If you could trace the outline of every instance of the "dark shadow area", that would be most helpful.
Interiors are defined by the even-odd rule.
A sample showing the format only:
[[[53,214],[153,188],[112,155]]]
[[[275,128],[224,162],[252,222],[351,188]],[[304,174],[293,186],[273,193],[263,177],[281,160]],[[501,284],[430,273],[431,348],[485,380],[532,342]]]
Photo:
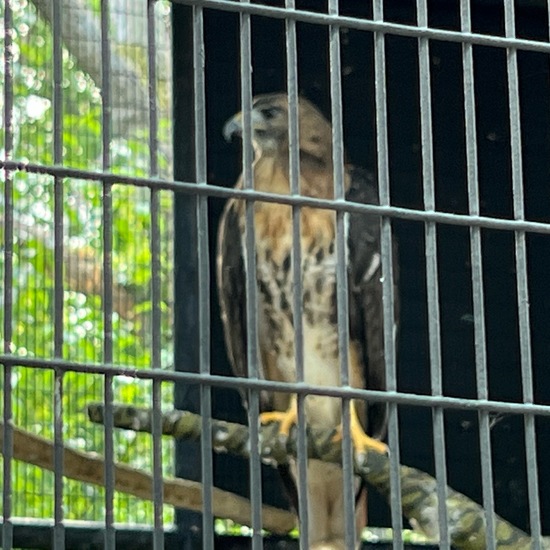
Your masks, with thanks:
[[[480,204],[481,215],[514,219],[506,52],[499,48],[473,46]],[[471,398],[477,396],[469,229],[440,224],[437,236],[444,395]],[[523,401],[518,326],[514,234],[505,231],[484,229],[482,235],[489,393],[491,399],[518,402]],[[437,209],[449,213],[468,214],[462,46],[453,42],[431,41],[430,52],[435,189]],[[391,203],[408,208],[424,209],[417,39],[387,35],[386,44]],[[205,54],[209,183],[232,186],[241,168],[239,147],[224,142],[221,133],[223,123],[240,108],[239,17],[235,14],[205,9]],[[400,391],[430,395],[425,243],[423,223],[397,220],[392,225],[400,246],[400,289],[402,308],[399,340],[398,383]],[[550,76],[547,55],[519,51],[519,94],[521,107],[523,180],[526,218],[537,221],[550,222],[549,166],[550,150]],[[373,34],[344,28],[341,35],[345,146],[350,162],[376,172],[376,151]],[[491,429],[496,512],[522,529],[529,530],[529,520],[523,420],[516,416],[503,416]],[[533,371],[536,403],[550,403],[550,377],[547,322],[550,305],[547,284],[550,267],[550,238],[528,233],[527,241]],[[196,309],[190,306],[196,284],[190,277],[193,271],[194,198],[179,196],[176,211],[177,286],[178,310],[177,363],[191,369],[197,365],[192,342],[196,340]],[[448,484],[479,502],[482,498],[478,421],[476,412],[453,410],[445,413]],[[328,30],[319,25],[297,23],[299,91],[330,116]],[[255,94],[286,89],[285,22],[252,16],[253,90]],[[434,474],[431,410],[413,407],[400,407],[401,462]],[[188,8],[175,4],[176,148],[189,141],[192,67],[181,62],[189,52]],[[215,484],[222,488],[248,495],[248,468],[245,462],[229,456],[215,456]],[[504,35],[504,14],[497,2],[481,2],[473,7],[474,32]],[[229,375],[214,281],[211,285],[212,343],[212,372]],[[547,14],[544,9],[517,8],[517,35],[537,40],[547,40]],[[213,389],[213,416],[243,422],[247,421],[236,392]],[[430,26],[460,31],[459,1],[430,2]],[[542,417],[537,422],[537,447],[540,473],[549,471],[550,422]],[[386,20],[415,25],[415,2],[386,2]],[[178,475],[199,476],[200,457],[196,446],[178,451]],[[283,506],[284,502],[276,473],[265,467],[264,501]],[[370,525],[389,525],[388,506],[371,491]],[[550,532],[550,485],[544,474],[540,478],[543,532]],[[176,178],[192,180],[193,153],[176,150]],[[211,269],[214,274],[215,235],[223,201],[210,198]],[[197,389],[181,388],[176,393],[177,408],[197,408]],[[372,16],[362,3],[342,1],[341,13],[366,18]],[[185,529],[192,525],[201,530],[196,517],[182,512],[179,517]],[[298,0],[297,8],[315,10],[319,2]]]

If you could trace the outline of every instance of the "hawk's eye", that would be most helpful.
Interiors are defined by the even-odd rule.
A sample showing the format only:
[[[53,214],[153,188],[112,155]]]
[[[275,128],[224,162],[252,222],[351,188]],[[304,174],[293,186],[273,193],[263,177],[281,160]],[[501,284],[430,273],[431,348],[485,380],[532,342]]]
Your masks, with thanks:
[[[270,120],[274,118],[275,116],[281,112],[281,109],[277,107],[272,107],[270,108],[265,108],[260,110],[262,114],[266,120]]]

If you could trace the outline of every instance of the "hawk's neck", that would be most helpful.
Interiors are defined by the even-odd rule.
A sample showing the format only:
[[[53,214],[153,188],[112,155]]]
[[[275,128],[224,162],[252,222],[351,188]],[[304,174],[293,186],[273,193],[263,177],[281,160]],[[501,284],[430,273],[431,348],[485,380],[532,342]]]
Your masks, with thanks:
[[[290,194],[289,165],[288,150],[286,153],[272,154],[263,154],[255,161],[254,174],[254,185],[256,190],[260,191],[284,194]],[[306,155],[301,155],[300,164],[300,193],[306,196],[326,199],[333,198],[333,176],[332,163],[328,166]]]

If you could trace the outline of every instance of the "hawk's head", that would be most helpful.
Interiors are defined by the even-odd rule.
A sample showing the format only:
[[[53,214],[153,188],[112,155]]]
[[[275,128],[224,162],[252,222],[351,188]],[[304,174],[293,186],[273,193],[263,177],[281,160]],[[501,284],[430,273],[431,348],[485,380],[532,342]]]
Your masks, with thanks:
[[[256,96],[253,101],[251,116],[252,141],[258,153],[271,155],[275,154],[288,155],[289,133],[289,116],[288,95],[280,93]],[[299,147],[302,159],[304,155],[311,157],[324,164],[330,165],[332,146],[331,128],[330,124],[318,109],[311,102],[301,97],[298,102],[299,134]],[[229,141],[234,136],[242,137],[243,125],[242,113],[238,113],[224,124],[223,132],[225,139]]]

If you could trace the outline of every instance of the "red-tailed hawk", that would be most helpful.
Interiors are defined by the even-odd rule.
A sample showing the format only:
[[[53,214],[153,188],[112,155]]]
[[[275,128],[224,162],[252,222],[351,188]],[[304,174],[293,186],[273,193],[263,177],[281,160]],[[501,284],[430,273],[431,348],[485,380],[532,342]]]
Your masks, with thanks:
[[[296,380],[295,349],[292,300],[293,285],[291,262],[292,234],[292,211],[290,205],[256,202],[254,215],[258,301],[259,371],[264,379],[292,382]],[[304,377],[307,383],[338,387],[340,383],[336,294],[336,217],[334,211],[304,207],[301,211],[302,284],[303,290]],[[375,215],[349,214],[347,227],[350,329],[349,356],[350,384],[355,387],[381,390],[385,387],[380,242],[380,220]],[[241,200],[228,200],[222,217],[218,237],[217,281],[228,356],[237,376],[247,377],[246,291],[245,284],[245,203]],[[289,194],[288,97],[284,94],[271,94],[255,97],[251,114],[253,142],[256,154],[254,165],[254,188],[259,191]],[[342,471],[338,466],[311,460],[308,464],[308,495],[309,539],[312,548],[344,548],[344,512]],[[299,99],[300,190],[303,195],[326,199],[334,198],[331,125],[309,101]],[[386,446],[381,442],[386,426],[386,407],[380,403],[365,407],[364,403],[351,402],[352,437],[356,450],[386,452]],[[286,435],[297,418],[296,395],[263,392],[261,423],[280,419],[282,433]],[[341,425],[341,400],[324,396],[308,396],[305,401],[307,423],[313,427],[334,428]],[[378,203],[377,193],[371,176],[362,170],[345,166],[346,200],[363,203]],[[239,112],[225,124],[224,134],[227,139],[242,133],[242,117]],[[366,516],[364,511],[358,515],[358,528],[364,527]]]

